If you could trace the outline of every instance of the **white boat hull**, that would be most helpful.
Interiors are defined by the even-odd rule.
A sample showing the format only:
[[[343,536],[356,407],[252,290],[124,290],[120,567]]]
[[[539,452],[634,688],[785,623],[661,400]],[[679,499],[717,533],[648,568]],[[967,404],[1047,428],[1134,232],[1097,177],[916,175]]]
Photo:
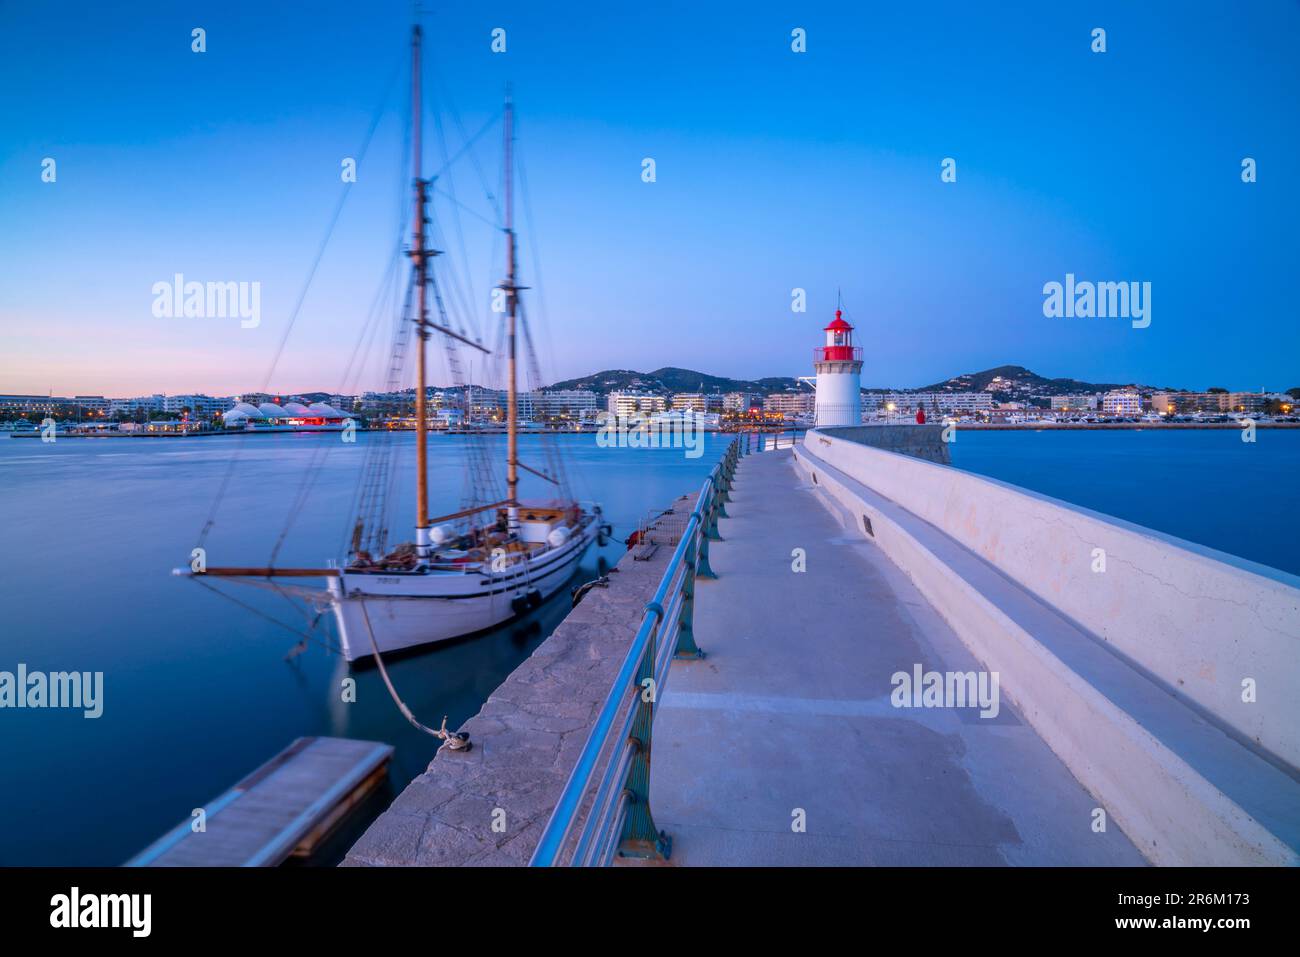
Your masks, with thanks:
[[[435,572],[402,574],[345,572],[329,580],[330,602],[337,622],[342,649],[348,662],[373,655],[376,647],[381,654],[441,642],[491,628],[518,615],[516,599],[526,599],[531,591],[539,593],[533,602],[538,605],[568,583],[598,530],[598,521],[589,522],[563,545],[498,573]]]

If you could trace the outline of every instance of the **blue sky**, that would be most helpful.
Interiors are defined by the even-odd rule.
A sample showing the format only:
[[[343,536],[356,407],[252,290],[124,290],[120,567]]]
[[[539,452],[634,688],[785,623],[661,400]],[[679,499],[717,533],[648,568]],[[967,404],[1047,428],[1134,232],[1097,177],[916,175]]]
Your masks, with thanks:
[[[866,354],[863,385],[914,386],[1003,363],[1022,364],[1044,375],[1177,386],[1282,389],[1300,384],[1300,331],[1295,308],[1297,183],[1289,167],[1300,150],[1300,5],[1257,3],[847,4],[428,4],[421,18],[439,94],[471,134],[497,115],[505,82],[514,83],[532,219],[521,217],[525,281],[539,287],[546,314],[534,308],[546,380],[611,368],[685,367],[735,377],[811,374],[811,354],[841,290]],[[410,3],[179,3],[0,5],[0,392],[103,393],[334,389],[350,384],[344,368],[397,237]],[[438,226],[487,326],[488,287],[499,275],[500,241],[479,217],[492,215],[473,165],[459,162],[446,182],[462,202],[463,261],[450,205],[440,205]],[[1152,283],[1152,325],[1139,331],[1123,320],[1044,318],[1042,285],[1071,272],[1080,279]],[[195,280],[261,282],[261,325],[251,330],[228,318],[155,318],[151,286],[178,273]],[[341,191],[340,158],[354,155],[387,89],[387,106],[286,350],[268,382],[268,368]],[[499,177],[499,125],[479,140],[475,154],[490,185]],[[382,387],[380,347],[357,385]],[[791,288],[807,289],[808,313],[791,313]],[[1258,183],[1241,182],[1242,157],[1257,159]],[[207,53],[191,53],[190,30],[207,30]],[[1092,28],[1107,30],[1107,53],[1090,52]],[[506,29],[507,53],[490,52],[492,28]],[[792,28],[807,30],[807,53],[790,51]],[[940,182],[943,158],[957,160],[957,183]],[[655,158],[657,182],[641,182],[642,158]],[[41,182],[43,158],[57,160],[57,182]],[[440,155],[430,111],[426,156]],[[454,152],[460,139],[449,113],[441,111]]]

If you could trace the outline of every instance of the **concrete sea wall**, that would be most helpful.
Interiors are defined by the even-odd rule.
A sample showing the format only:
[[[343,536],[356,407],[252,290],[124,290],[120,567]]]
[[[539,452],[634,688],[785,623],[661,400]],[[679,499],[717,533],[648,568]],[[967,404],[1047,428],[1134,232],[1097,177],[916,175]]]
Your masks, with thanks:
[[[834,441],[841,429],[826,434],[809,433],[804,443],[817,455],[938,528],[1130,658],[1168,686],[1294,767],[1300,764],[1300,578],[997,481],[847,441]],[[1243,701],[1243,680],[1255,681],[1255,701]]]
[[[836,437],[862,445],[910,456],[945,465],[950,463],[950,453],[949,444],[941,440],[944,426],[937,424],[918,425],[908,424],[893,424],[827,428],[818,430],[827,436]]]
[[[1295,766],[1300,670],[1300,582],[1289,576],[997,482],[814,431],[795,449],[797,462],[831,508],[882,549],[911,579],[987,669],[1001,673],[1003,692],[1153,864],[1300,864],[1300,777]]]

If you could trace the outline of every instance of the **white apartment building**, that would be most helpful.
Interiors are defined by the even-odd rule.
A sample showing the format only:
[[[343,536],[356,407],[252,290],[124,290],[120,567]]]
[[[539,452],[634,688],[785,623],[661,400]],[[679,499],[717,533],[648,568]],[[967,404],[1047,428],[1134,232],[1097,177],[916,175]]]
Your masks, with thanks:
[[[214,416],[229,410],[235,405],[234,397],[214,397],[198,394],[176,395],[162,397],[162,411],[175,414],[181,414],[187,407],[195,416],[206,417]]]
[[[888,411],[891,404],[895,413],[915,412],[918,406],[922,406],[928,416],[937,408],[941,413],[956,414],[971,414],[991,411],[994,407],[994,400],[991,392],[933,392],[870,394],[863,397],[863,408],[868,411]]]
[[[813,414],[815,409],[815,392],[792,392],[774,393],[767,395],[764,399],[763,408],[765,412],[778,413],[788,417]]]
[[[1122,390],[1116,390],[1104,394],[1102,402],[1102,411],[1108,414],[1121,415],[1139,415],[1142,411],[1142,402],[1140,394],[1134,391]]]
[[[699,412],[721,412],[724,407],[724,396],[719,393],[679,393],[672,396],[671,408],[675,410],[689,410]]]
[[[150,396],[111,399],[107,410],[109,415],[114,416],[122,413],[134,415],[139,412],[163,412],[165,398],[161,393]]]
[[[626,418],[641,414],[649,414],[665,411],[667,407],[665,397],[648,393],[630,392],[611,392],[607,399],[607,412],[616,416]]]
[[[537,419],[555,417],[567,417],[573,419],[590,419],[599,408],[599,398],[596,393],[588,390],[543,390],[523,393],[519,397],[520,417]]]

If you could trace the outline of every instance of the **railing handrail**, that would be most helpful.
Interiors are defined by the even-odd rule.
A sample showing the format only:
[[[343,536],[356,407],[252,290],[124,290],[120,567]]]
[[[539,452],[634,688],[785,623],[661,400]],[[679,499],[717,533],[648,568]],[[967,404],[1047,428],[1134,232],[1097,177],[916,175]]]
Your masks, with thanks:
[[[714,467],[696,499],[695,506],[682,537],[669,561],[659,585],[643,616],[642,622],[618,672],[608,695],[553,812],[530,862],[531,866],[550,866],[554,864],[567,839],[605,743],[620,709],[626,702],[622,700],[640,665],[651,636],[658,624],[668,590],[700,525],[701,510],[713,488],[715,476],[720,468],[720,464]]]
[[[736,437],[710,472],[694,502],[693,510],[651,600],[647,604],[640,624],[530,860],[530,866],[555,866],[569,843],[582,804],[591,789],[598,765],[617,723],[627,730],[633,723],[638,712],[641,690],[636,678],[645,666],[647,651],[655,648],[649,664],[656,700],[663,690],[677,641],[686,631],[678,614],[689,600],[688,583],[707,573],[707,538],[716,537],[716,518],[730,486],[732,470],[739,457],[754,450],[748,435]],[[626,793],[621,789],[616,794],[610,789],[631,758],[627,754],[633,743],[630,739],[621,746],[616,742],[577,841],[573,863],[584,863],[590,858],[600,863],[615,846],[625,813]],[[761,451],[768,435],[773,435],[774,450],[787,431],[759,434]],[[790,431],[792,446],[797,439],[799,429]],[[663,645],[652,645],[657,636],[663,638]]]

